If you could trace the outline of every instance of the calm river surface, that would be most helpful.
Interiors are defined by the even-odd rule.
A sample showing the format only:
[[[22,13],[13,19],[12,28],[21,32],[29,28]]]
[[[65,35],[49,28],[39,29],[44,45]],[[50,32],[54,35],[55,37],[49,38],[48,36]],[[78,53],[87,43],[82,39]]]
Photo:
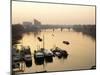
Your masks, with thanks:
[[[93,67],[95,64],[95,39],[94,39],[90,36],[84,35],[80,32],[76,32],[72,31],[64,30],[62,32],[58,29],[53,32],[52,30],[43,30],[39,33],[38,34],[36,33],[31,33],[33,32],[26,34],[24,34],[22,39],[20,41],[22,45],[26,46],[30,46],[32,54],[33,52],[34,54],[34,50],[38,50],[36,49],[44,47],[43,46],[43,42],[39,42],[37,38],[38,37],[39,37],[43,38],[43,34],[44,36],[45,48],[49,50],[50,49],[56,46],[66,50],[68,53],[69,54],[67,59],[60,59],[56,57],[53,58],[53,62],[51,63],[46,63],[43,65],[35,65],[34,60],[34,59],[33,57],[32,64],[33,62],[32,67],[26,68],[28,67],[25,67],[25,71],[23,73],[39,72],[42,71],[56,71],[71,70],[86,69],[90,69],[92,65]],[[62,43],[62,41],[65,41],[63,40],[69,41],[70,44],[68,45]]]

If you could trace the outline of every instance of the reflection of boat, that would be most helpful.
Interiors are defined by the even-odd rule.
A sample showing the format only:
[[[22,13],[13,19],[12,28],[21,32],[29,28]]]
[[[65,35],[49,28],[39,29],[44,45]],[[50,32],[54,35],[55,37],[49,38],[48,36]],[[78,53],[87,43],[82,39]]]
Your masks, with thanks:
[[[61,49],[58,47],[53,48],[55,49],[51,49],[51,50],[55,56],[59,57],[57,58],[63,58],[61,57],[66,58],[67,58],[68,55],[67,51]]]
[[[19,62],[13,62],[12,67],[13,69],[17,68],[21,67],[20,66]]]
[[[16,62],[14,60],[12,64],[13,72],[14,74],[12,75],[17,75],[15,73],[19,72],[23,72],[25,69],[24,64],[20,62]]]
[[[34,51],[34,55],[35,63],[36,65],[40,65],[44,64],[44,53],[41,51]]]
[[[42,39],[43,38],[38,37],[37,38],[41,43]]]

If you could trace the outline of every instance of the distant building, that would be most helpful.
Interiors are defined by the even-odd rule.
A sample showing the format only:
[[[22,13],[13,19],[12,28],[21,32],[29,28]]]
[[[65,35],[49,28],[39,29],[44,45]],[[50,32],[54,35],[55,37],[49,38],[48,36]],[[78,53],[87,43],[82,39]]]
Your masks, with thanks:
[[[34,24],[32,24],[32,22],[25,21],[23,22],[23,26],[26,30],[27,31],[32,31],[36,29],[40,28],[41,22],[35,19],[34,20]]]
[[[34,25],[41,25],[41,22],[35,19],[34,20]]]
[[[32,22],[23,22],[23,25],[32,25]]]
[[[24,22],[23,23],[24,28],[31,28],[32,26],[32,22],[31,22],[26,21]]]

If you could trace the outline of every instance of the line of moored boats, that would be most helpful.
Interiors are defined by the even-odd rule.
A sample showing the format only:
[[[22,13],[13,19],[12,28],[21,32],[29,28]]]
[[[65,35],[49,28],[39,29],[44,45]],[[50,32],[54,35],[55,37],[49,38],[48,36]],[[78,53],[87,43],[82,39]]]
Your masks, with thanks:
[[[12,63],[13,68],[19,68],[17,67],[21,65],[18,63],[23,62],[26,64],[26,67],[31,67],[32,65],[32,56],[34,57],[34,61],[36,65],[40,65],[45,63],[43,62],[50,63],[48,62],[53,62],[53,57],[63,58],[67,58],[68,54],[66,50],[60,49],[62,48],[56,47],[54,48],[49,50],[44,48],[40,48],[39,50],[35,50],[33,54],[31,52],[31,50],[29,46],[28,47],[24,47],[22,46],[21,50],[19,50],[15,47],[11,48],[13,49],[13,54],[12,52],[13,58],[12,59],[13,63],[13,65]]]
[[[27,48],[23,47],[21,48],[23,49],[19,50],[15,47],[13,47],[12,50],[13,51],[12,56],[12,63],[13,61],[12,66],[13,68],[17,68],[20,67],[20,63],[24,63],[23,62],[25,63],[27,67],[31,67],[32,65],[32,59],[30,47],[25,47]]]

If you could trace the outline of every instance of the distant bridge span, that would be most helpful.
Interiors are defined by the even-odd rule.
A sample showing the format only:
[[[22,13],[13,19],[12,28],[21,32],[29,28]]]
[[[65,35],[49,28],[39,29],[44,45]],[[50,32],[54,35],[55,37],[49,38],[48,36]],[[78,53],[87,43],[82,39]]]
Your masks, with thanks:
[[[39,25],[39,28],[42,29],[60,29],[58,28],[63,29],[69,29],[74,27],[71,25]]]

